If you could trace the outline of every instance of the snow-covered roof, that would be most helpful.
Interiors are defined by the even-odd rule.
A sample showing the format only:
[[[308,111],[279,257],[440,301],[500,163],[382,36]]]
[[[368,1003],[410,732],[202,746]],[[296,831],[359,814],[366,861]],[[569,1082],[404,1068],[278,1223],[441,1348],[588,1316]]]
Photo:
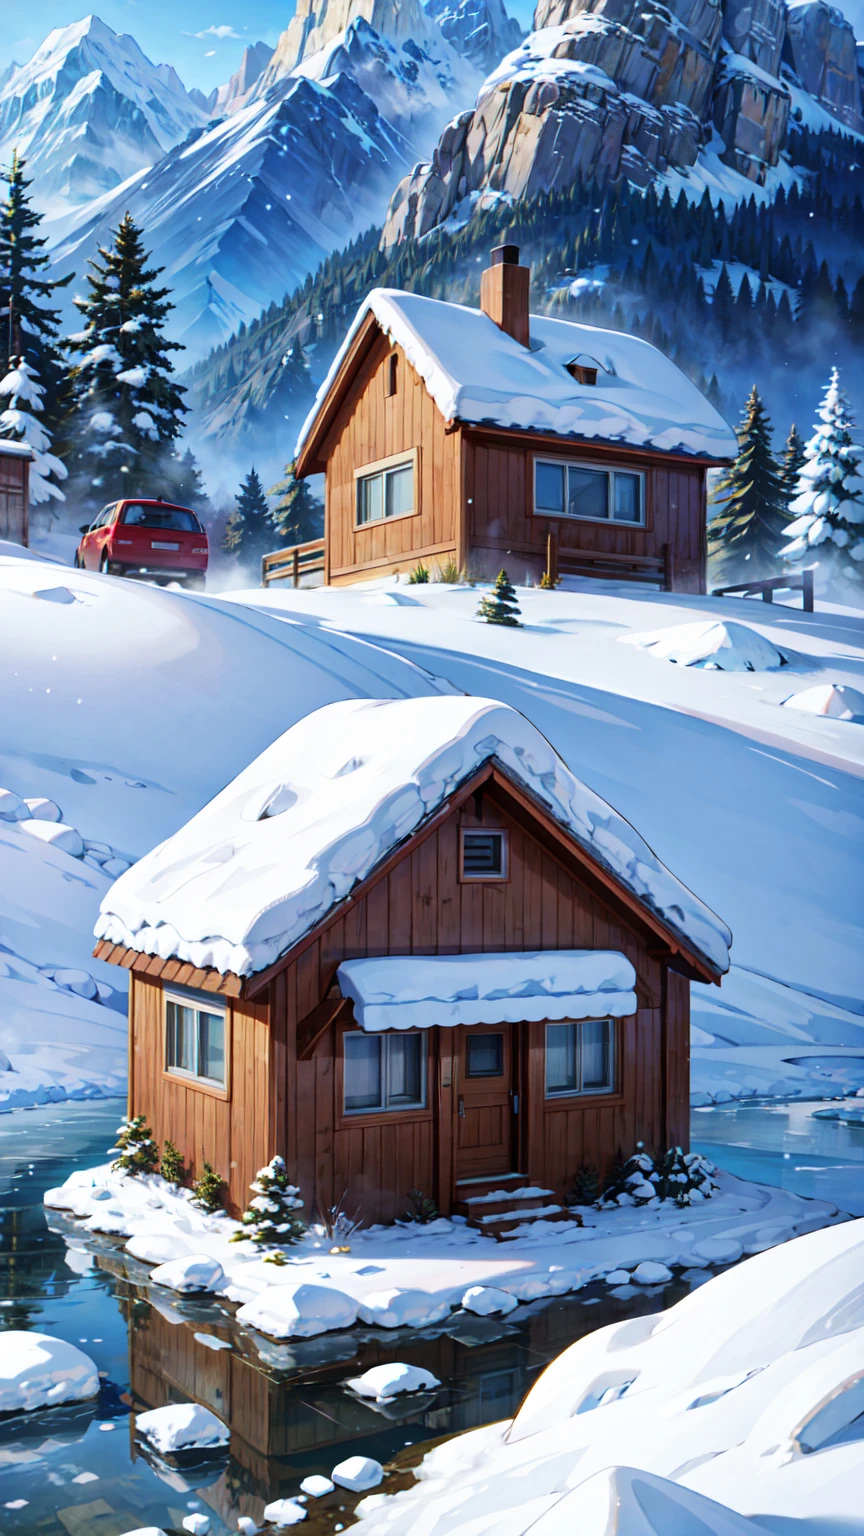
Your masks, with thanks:
[[[32,460],[33,456],[33,451],[29,443],[9,440],[0,438],[0,455],[22,458]]]
[[[342,995],[353,999],[355,1022],[365,1031],[515,1022],[628,1016],[636,1011],[635,970],[629,959],[620,952],[597,950],[565,950],[557,951],[418,956],[381,956],[343,961],[336,972]]]
[[[486,762],[494,761],[548,810],[558,823],[717,975],[728,970],[731,935],[725,924],[668,871],[629,823],[573,774],[543,735],[519,711],[497,702],[462,695],[377,701],[351,700],[328,705],[300,720],[273,743],[180,830],[121,876],[103,899],[95,936],[138,951],[242,976],[262,970],[283,955],[340,902]]]
[[[297,439],[295,458],[304,447],[360,327],[371,313],[391,340],[402,348],[446,420],[620,443],[627,446],[718,459],[734,458],[738,444],[731,428],[696,387],[663,353],[636,336],[545,316],[530,316],[531,345],[525,348],[480,310],[396,290],[375,289],[365,298]],[[580,385],[565,367],[579,352],[588,352],[602,367],[596,385]]]

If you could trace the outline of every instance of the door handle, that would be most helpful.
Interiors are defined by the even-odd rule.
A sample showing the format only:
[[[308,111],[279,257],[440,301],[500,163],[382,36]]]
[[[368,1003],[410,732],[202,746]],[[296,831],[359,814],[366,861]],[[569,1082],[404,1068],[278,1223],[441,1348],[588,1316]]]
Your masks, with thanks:
[[[466,1115],[464,1100],[462,1096],[459,1096],[457,1108],[459,1117],[465,1119]]]

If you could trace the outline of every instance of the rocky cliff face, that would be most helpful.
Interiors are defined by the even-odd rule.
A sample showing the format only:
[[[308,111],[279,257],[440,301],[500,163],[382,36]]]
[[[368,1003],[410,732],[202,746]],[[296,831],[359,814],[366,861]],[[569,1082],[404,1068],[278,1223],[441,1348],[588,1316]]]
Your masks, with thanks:
[[[332,43],[347,31],[352,22],[363,20],[376,32],[398,43],[409,41],[420,43],[431,35],[432,27],[419,0],[298,0],[296,11],[286,30],[281,35],[272,58],[259,83],[259,94],[264,93],[302,62]]]
[[[515,199],[570,185],[577,177],[619,178],[644,185],[669,168],[692,167],[708,144],[733,171],[759,185],[776,164],[786,139],[791,102],[789,89],[778,74],[785,47],[804,86],[841,122],[855,128],[860,102],[852,28],[823,0],[794,7],[787,41],[787,12],[781,0],[632,0],[538,0],[534,32],[484,81],[474,109],[455,118],[444,131],[430,162],[416,167],[394,192],[384,233],[385,245],[425,233],[452,215],[466,216],[476,201],[502,195]]]
[[[457,50],[474,63],[486,74],[496,67],[500,60],[519,45],[524,34],[517,21],[508,15],[501,0],[426,0],[424,9],[440,28],[444,36]]]
[[[254,87],[272,59],[274,50],[268,45],[261,41],[245,47],[239,68],[225,84],[212,92],[205,103],[211,116],[220,117],[238,110],[244,105]]]

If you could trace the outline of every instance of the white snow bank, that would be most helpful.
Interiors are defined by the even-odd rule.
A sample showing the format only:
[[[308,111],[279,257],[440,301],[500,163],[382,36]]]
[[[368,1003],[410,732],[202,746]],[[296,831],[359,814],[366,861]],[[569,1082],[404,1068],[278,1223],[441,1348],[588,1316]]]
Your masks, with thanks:
[[[182,1293],[195,1293],[217,1291],[225,1284],[225,1277],[222,1267],[217,1261],[203,1254],[176,1257],[160,1265],[151,1272],[151,1281]]]
[[[28,1411],[93,1397],[99,1392],[99,1378],[95,1364],[84,1352],[71,1344],[42,1333],[19,1330],[9,1330],[0,1334],[0,1413]]]
[[[366,297],[336,357],[297,440],[295,458],[301,452],[359,329],[370,313],[384,332],[403,348],[446,421],[474,422],[589,439],[597,437],[630,445],[723,459],[734,457],[738,447],[732,429],[671,360],[648,343],[628,334],[543,316],[530,316],[532,346],[526,349],[479,310],[395,290],[375,289]],[[588,353],[600,363],[596,386],[580,386],[567,371],[566,364],[580,353]],[[569,69],[585,70],[579,62]]]
[[[227,1426],[209,1410],[197,1403],[168,1405],[136,1416],[136,1428],[161,1454],[170,1454],[184,1449],[217,1447],[228,1444],[230,1436]]]
[[[648,633],[639,632],[618,636],[620,642],[644,648],[657,658],[682,665],[730,672],[774,670],[787,663],[784,654],[770,641],[748,626],[732,621],[720,622],[699,622],[676,625]]]
[[[364,1296],[358,1307],[358,1316],[361,1321],[371,1325],[392,1329],[403,1327],[422,1327],[429,1326],[447,1316],[451,1308],[450,1296],[437,1296],[424,1290],[392,1288],[372,1291]]]
[[[334,1483],[354,1492],[364,1492],[378,1485],[383,1477],[383,1468],[380,1463],[371,1458],[357,1455],[340,1462],[332,1471],[331,1476]]]
[[[719,974],[728,969],[731,935],[723,922],[669,872],[630,824],[573,775],[543,735],[517,710],[482,698],[442,697],[422,700],[352,701],[325,706],[291,728],[172,838],[155,849],[116,882],[103,901],[95,935],[137,950],[242,975],[267,967],[318,922],[485,762],[493,760],[537,798],[582,846]]]
[[[783,706],[830,718],[864,723],[864,692],[841,684],[825,683],[793,694],[781,702]]]
[[[672,1536],[673,1532],[734,1536],[747,1531],[856,1529],[860,1522],[864,1440],[857,1431],[864,1364],[864,1322],[860,1307],[864,1220],[809,1234],[724,1273],[668,1310],[603,1327],[569,1347],[539,1378],[514,1420],[459,1436],[428,1454],[418,1470],[416,1487],[363,1506],[365,1536],[407,1536],[422,1526],[425,1536],[466,1536],[481,1530],[561,1536],[577,1529],[595,1536]]]
[[[352,1298],[335,1289],[307,1283],[293,1285],[271,1285],[253,1300],[242,1306],[237,1313],[237,1320],[274,1338],[311,1337],[329,1330],[352,1327],[357,1317],[357,1304]]]
[[[491,1286],[477,1286],[468,1287],[462,1298],[462,1306],[466,1310],[480,1316],[489,1316],[508,1313],[513,1310],[518,1303],[515,1297],[504,1290]]]
[[[353,999],[355,1020],[363,1031],[417,1028],[602,1016],[625,1017],[636,1011],[635,970],[628,958],[619,952],[562,950],[552,952],[466,954],[454,956],[389,956],[343,961],[336,972],[342,995]]]
[[[386,1402],[401,1394],[429,1391],[441,1385],[439,1379],[426,1369],[400,1362],[388,1362],[369,1369],[359,1377],[348,1380],[345,1385],[360,1397],[373,1399],[378,1402]]]

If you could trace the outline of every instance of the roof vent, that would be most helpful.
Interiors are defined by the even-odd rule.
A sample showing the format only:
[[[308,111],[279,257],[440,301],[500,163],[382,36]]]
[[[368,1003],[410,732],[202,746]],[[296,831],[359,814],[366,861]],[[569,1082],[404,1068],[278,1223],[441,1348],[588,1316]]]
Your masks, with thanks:
[[[578,354],[564,364],[566,371],[580,384],[591,386],[596,386],[598,373],[602,365],[594,358],[586,354]]]

